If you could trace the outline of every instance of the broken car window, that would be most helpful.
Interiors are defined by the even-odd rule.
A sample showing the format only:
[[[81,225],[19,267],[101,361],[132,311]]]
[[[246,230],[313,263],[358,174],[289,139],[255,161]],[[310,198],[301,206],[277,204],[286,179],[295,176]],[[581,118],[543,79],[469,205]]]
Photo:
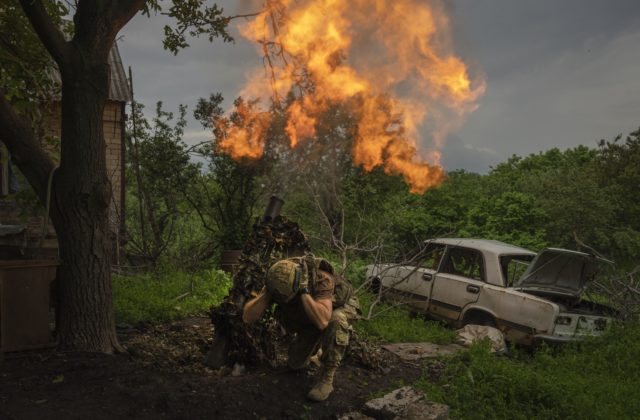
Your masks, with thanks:
[[[441,272],[446,273],[454,274],[478,280],[485,281],[484,274],[484,261],[480,252],[471,249],[454,247],[450,249],[446,256],[442,266]]]
[[[534,256],[530,255],[504,255],[500,257],[500,263],[505,287],[513,287],[516,280],[520,278],[523,275]]]
[[[421,267],[430,269],[437,270],[441,259],[445,249],[445,245],[430,243],[425,249],[424,254],[424,258],[421,263]]]

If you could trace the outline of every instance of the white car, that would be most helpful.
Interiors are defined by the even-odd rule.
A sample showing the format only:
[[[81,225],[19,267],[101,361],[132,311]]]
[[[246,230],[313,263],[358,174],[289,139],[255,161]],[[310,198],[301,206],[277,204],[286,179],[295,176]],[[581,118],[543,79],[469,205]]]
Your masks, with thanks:
[[[375,264],[367,267],[367,276],[374,290],[390,300],[406,304],[413,310],[458,327],[468,324],[490,325],[499,328],[507,340],[522,344],[531,344],[537,341],[564,342],[600,334],[608,328],[614,310],[605,306],[580,299],[583,293],[600,268],[612,263],[585,253],[561,249],[547,248],[537,254],[526,249],[493,240],[445,238],[426,241],[425,246],[419,257],[409,264]]]

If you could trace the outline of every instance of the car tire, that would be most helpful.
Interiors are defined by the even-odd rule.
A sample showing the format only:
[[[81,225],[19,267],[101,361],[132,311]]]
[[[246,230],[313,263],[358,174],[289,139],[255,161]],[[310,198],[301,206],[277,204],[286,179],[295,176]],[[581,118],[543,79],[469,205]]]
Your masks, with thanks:
[[[369,289],[372,293],[377,294],[379,293],[381,285],[381,281],[379,277],[373,277],[375,278],[371,278],[370,281]]]
[[[487,313],[481,312],[476,312],[469,315],[463,322],[463,326],[470,325],[476,325],[487,326],[497,328],[497,324],[493,316]]]

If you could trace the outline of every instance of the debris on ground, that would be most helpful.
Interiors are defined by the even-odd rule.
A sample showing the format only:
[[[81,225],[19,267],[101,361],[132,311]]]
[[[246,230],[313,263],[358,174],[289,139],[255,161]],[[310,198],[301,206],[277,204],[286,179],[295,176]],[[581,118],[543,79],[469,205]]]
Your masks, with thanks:
[[[212,341],[212,327],[208,319],[203,317],[193,317],[169,324],[150,326],[143,325],[138,328],[131,327],[121,332],[121,340],[132,358],[147,366],[167,371],[181,373],[187,372],[192,373],[199,373],[212,374],[216,372],[203,363],[203,356]]]
[[[354,411],[356,412],[351,412],[344,414],[337,419],[339,420],[375,420],[375,419],[364,414],[360,412]]]
[[[468,347],[477,342],[488,340],[490,344],[492,353],[503,353],[507,350],[504,335],[501,331],[496,328],[490,326],[486,326],[469,324],[461,329],[457,330],[457,335],[456,342],[461,345]]]
[[[360,336],[354,331],[352,330],[348,347],[345,356],[352,364],[357,365],[370,370],[381,371],[384,369],[385,359],[379,346],[369,342],[366,338]]]
[[[411,361],[428,358],[437,358],[437,357],[453,355],[459,352],[465,348],[458,344],[452,344],[442,345],[424,342],[425,343],[398,343],[382,345],[381,348],[395,354],[404,360]]]
[[[377,398],[366,402],[362,410],[364,414],[377,419],[396,419],[419,420],[445,420],[449,419],[449,407],[443,404],[435,403],[426,400],[424,393],[409,386],[405,386],[391,392],[380,398]]]

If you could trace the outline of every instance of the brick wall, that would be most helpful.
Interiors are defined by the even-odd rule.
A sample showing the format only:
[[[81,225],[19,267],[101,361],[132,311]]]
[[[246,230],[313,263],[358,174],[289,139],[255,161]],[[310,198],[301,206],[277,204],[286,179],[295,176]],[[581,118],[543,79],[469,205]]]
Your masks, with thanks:
[[[103,129],[106,145],[106,163],[107,173],[111,182],[112,188],[112,196],[111,217],[112,223],[115,229],[121,224],[122,192],[122,169],[124,162],[122,162],[122,125],[123,120],[122,109],[122,104],[117,102],[108,102],[105,108],[103,122],[104,120]]]
[[[112,201],[110,211],[110,218],[113,232],[118,232],[121,225],[123,213],[121,212],[122,204],[122,145],[123,107],[121,102],[108,101],[105,106],[103,121],[103,129],[106,145],[106,163],[107,171],[112,187]],[[15,202],[11,202],[11,197],[6,197],[0,205],[0,224],[22,224],[28,226],[30,238],[40,238],[42,234],[42,213],[37,212],[31,217],[27,217],[18,209]],[[47,115],[42,126],[41,135],[55,162],[59,161],[59,152],[56,146],[59,142],[60,130],[60,108],[59,103],[54,103],[46,110]],[[50,228],[50,233],[46,236],[54,237],[54,231]],[[29,186],[20,186],[25,189]]]

